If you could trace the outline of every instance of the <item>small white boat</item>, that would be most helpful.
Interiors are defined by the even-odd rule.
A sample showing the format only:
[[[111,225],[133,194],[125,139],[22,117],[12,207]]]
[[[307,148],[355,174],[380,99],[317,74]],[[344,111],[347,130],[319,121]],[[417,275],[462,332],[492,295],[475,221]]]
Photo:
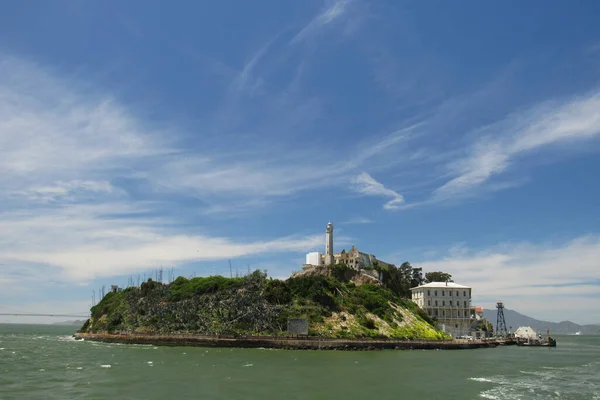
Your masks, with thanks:
[[[576,331],[574,335],[578,336],[582,335],[581,331],[577,331],[577,333]]]

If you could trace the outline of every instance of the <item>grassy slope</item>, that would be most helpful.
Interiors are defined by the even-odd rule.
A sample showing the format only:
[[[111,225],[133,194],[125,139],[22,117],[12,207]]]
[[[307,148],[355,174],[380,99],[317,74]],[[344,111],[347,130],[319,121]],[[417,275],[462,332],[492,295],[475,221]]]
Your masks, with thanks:
[[[358,285],[323,276],[291,278],[286,281],[270,280],[257,271],[248,277],[231,279],[218,276],[192,279],[179,278],[168,286],[152,281],[146,282],[139,288],[129,288],[121,292],[107,294],[98,305],[92,308],[92,318],[83,326],[82,331],[116,331],[165,333],[170,332],[193,332],[203,334],[285,334],[288,318],[309,318],[310,323],[309,334],[328,337],[382,337],[419,339],[443,339],[445,335],[433,327],[432,322],[413,302],[395,296],[388,288],[371,285]]]

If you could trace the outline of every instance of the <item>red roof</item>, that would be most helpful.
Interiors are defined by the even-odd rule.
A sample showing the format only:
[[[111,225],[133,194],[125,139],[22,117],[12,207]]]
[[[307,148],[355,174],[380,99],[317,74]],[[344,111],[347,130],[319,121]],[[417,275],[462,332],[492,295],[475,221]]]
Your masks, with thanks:
[[[476,312],[481,313],[483,312],[483,308],[481,307],[476,307],[475,310]]]

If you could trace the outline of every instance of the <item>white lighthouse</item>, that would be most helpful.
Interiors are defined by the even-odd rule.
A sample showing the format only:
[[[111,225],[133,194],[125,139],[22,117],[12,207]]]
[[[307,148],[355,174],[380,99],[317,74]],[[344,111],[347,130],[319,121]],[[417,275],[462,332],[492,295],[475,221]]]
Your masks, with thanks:
[[[327,225],[326,230],[326,235],[325,240],[326,238],[325,256],[324,263],[325,265],[329,265],[334,264],[333,247],[333,225],[330,221]]]

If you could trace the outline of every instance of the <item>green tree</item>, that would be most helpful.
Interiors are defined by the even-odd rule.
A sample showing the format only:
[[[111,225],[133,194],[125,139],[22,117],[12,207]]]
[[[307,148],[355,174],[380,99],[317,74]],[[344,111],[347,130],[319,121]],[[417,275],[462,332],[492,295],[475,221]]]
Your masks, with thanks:
[[[436,272],[427,272],[425,275],[425,280],[427,283],[434,282],[453,282],[451,274],[439,271],[434,271]]]
[[[413,288],[422,285],[424,281],[424,277],[423,275],[422,268],[413,268],[412,271],[412,276],[411,283],[410,287]]]
[[[410,297],[411,293],[410,291],[413,275],[413,268],[409,261],[405,261],[407,262],[403,262],[399,268],[399,271],[401,276],[403,296]]]
[[[401,297],[411,297],[410,288],[412,287],[413,279],[413,268],[409,262],[405,262],[399,267],[390,264],[386,272],[384,270],[384,280],[385,286],[389,288],[393,293]]]

